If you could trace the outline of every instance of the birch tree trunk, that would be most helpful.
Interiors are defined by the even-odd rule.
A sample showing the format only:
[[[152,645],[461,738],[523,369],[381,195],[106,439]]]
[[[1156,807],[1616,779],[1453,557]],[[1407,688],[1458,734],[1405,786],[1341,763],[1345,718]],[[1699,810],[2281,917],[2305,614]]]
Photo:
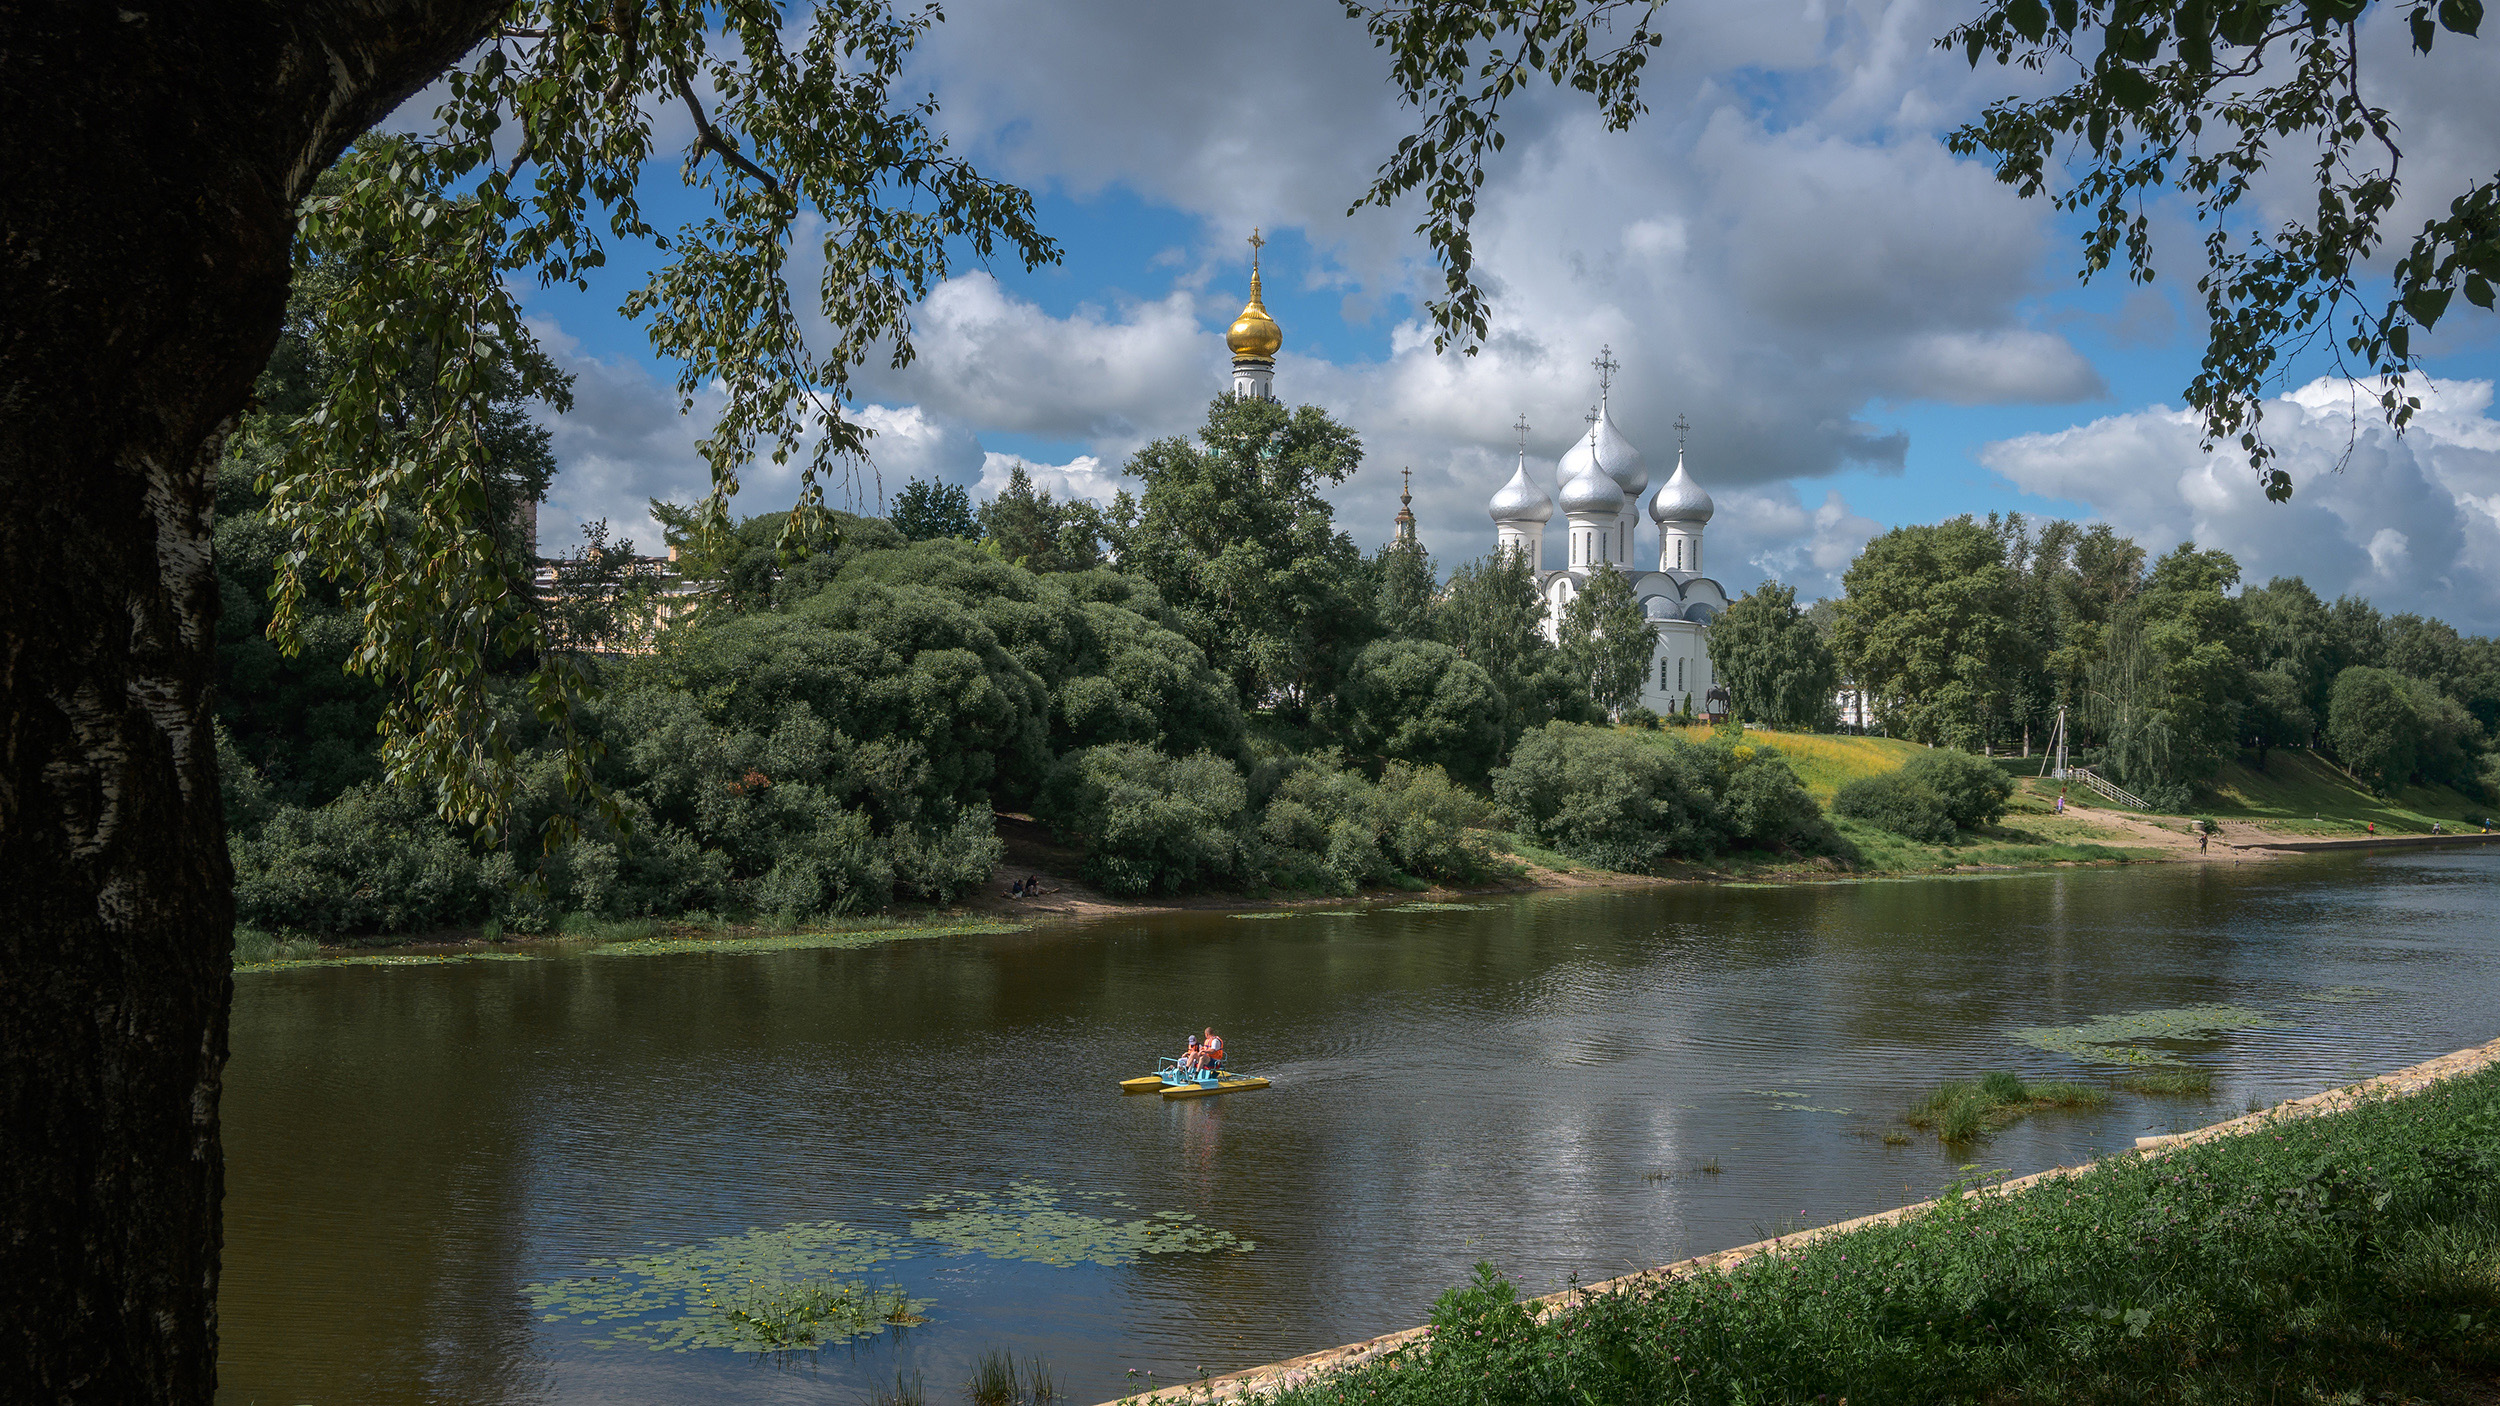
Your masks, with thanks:
[[[231,880],[220,814],[209,700],[217,590],[211,563],[212,478],[218,447],[274,343],[287,291],[293,204],[347,143],[474,45],[501,10],[495,0],[345,0],[297,4],[199,0],[0,0],[0,1401],[201,1403],[214,1397],[222,1167],[217,1110],[231,990]]]

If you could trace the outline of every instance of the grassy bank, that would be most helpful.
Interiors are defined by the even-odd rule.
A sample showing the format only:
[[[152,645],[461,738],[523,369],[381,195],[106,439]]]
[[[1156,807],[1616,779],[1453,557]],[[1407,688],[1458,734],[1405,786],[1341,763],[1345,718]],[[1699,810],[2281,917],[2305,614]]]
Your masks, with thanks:
[[[391,940],[385,952],[350,946],[324,946],[307,937],[238,927],[234,955],[236,971],[267,971],[319,966],[411,966],[482,960],[534,960],[551,953],[603,957],[664,955],[690,952],[720,954],[858,947],[931,936],[1003,934],[1020,930],[1024,923],[972,914],[934,913],[921,915],[869,916],[809,923],[743,923],[705,918],[695,921],[640,919],[611,923],[581,915],[560,925],[558,934],[512,942],[493,940],[499,935],[478,931],[434,935],[431,941]]]
[[[1540,1320],[1488,1268],[1437,1303],[1428,1348],[1308,1384],[1277,1399],[1281,1406],[1600,1406],[1687,1402],[2487,1402],[2500,1367],[2500,1070],[2486,1070],[2415,1095],[2182,1148],[2162,1158],[2121,1157],[2073,1178],[2036,1183],[2006,1196],[1951,1194],[1926,1214],[1809,1241],[1730,1270],[1607,1292]]]

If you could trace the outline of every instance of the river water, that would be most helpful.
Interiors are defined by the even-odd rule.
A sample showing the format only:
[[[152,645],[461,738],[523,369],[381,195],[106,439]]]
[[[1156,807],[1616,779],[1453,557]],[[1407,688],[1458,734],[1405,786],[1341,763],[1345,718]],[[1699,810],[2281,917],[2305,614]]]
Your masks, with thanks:
[[[2500,1036],[2500,854],[2444,853],[1848,884],[1531,894],[1446,905],[1386,904],[1255,918],[1193,913],[835,950],[312,968],[240,976],[224,1115],[229,1159],[220,1400],[231,1403],[863,1402],[904,1373],[947,1404],[985,1351],[1046,1359],[1059,1391],[1081,1403],[1409,1327],[1480,1260],[1536,1293],[1930,1196],[1968,1162],[2025,1173]],[[2105,1080],[2104,1045],[2014,1031],[2216,1004],[2239,1009],[2081,1032],[2217,1073],[2210,1098],[2115,1097],[2103,1110],[2036,1116],[1975,1149],[1883,1138],[1917,1090],[1988,1069]],[[782,1275],[892,1284],[927,1304],[921,1325],[799,1355],[663,1345],[723,1283]],[[1273,1089],[1180,1103],[1115,1090],[1206,1023]],[[694,1293],[646,1260],[635,1273],[599,1261],[652,1254],[706,1285]],[[1142,1256],[1133,1221],[1170,1228]]]

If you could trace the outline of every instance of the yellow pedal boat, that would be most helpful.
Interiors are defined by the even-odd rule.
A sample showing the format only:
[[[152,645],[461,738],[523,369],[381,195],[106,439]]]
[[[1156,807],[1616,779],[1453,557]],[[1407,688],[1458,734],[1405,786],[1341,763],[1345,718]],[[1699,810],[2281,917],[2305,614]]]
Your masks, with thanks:
[[[1215,1071],[1180,1069],[1177,1060],[1166,1059],[1156,1074],[1120,1081],[1123,1094],[1159,1093],[1167,1099],[1203,1097],[1223,1093],[1267,1088],[1271,1084],[1267,1078],[1243,1074],[1228,1074]]]

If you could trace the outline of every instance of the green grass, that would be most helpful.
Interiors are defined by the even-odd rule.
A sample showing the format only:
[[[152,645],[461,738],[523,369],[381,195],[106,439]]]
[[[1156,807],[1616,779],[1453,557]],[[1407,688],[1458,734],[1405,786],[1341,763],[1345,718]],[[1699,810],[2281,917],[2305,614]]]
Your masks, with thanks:
[[[1809,793],[1820,803],[1828,805],[1839,787],[1850,781],[1894,770],[1928,749],[1916,743],[1881,737],[1782,732],[1750,727],[1744,731],[1745,742],[1773,747],[1785,758]]]
[[[2210,795],[2200,803],[2200,812],[2216,818],[2267,822],[2268,829],[2319,836],[2361,836],[2372,823],[2380,834],[2426,834],[2435,820],[2453,831],[2492,813],[2493,808],[2446,787],[2403,787],[2386,797],[2376,796],[2322,758],[2305,750],[2271,750],[2263,772],[2252,766],[2253,754],[2223,768]]]
[[[2500,1069],[2418,1093],[2145,1157],[2121,1155],[2073,1178],[2045,1181],[2006,1195],[1951,1193],[1917,1216],[1808,1240],[1727,1271],[1641,1281],[1539,1317],[1489,1265],[1437,1303],[1428,1345],[1280,1394],[1276,1406],[1568,1406],[1742,1402],[2233,1403],[2487,1402],[2500,1365]]]
[[[2030,1083],[2007,1071],[1990,1071],[1977,1080],[1950,1082],[1929,1093],[1903,1117],[1910,1126],[1935,1129],[1940,1140],[1949,1144],[1967,1143],[2036,1112],[2058,1109],[2099,1107],[2108,1103],[2109,1095],[2105,1090],[2069,1082]]]

